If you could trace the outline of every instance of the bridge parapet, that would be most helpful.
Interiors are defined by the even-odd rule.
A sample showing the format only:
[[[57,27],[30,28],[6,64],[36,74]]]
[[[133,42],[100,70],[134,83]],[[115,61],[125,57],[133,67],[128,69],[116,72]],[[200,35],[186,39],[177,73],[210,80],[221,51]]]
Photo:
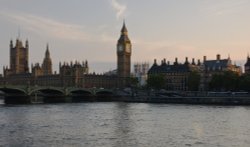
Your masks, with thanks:
[[[114,94],[114,91],[111,89],[107,89],[99,88],[101,89],[93,88],[88,88],[70,87],[61,87],[43,86],[37,86],[19,85],[2,85],[4,86],[0,86],[0,91],[7,92],[19,91],[19,92],[29,96],[32,95],[37,92],[45,92],[50,90],[56,92],[58,92],[66,96],[70,95],[72,92],[76,92],[76,91],[80,92],[84,92],[88,93],[92,95],[96,95],[101,93],[105,93]]]

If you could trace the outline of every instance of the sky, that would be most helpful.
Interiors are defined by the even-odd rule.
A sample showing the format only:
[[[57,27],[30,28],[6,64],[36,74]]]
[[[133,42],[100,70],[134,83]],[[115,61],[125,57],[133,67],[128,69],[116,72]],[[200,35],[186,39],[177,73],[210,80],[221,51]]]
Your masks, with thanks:
[[[158,64],[164,58],[172,63],[177,56],[180,61],[184,61],[185,57],[198,59],[202,59],[205,54],[208,60],[216,59],[216,54],[221,54],[222,59],[229,57],[239,65],[244,65],[248,52],[250,52],[250,0],[142,0],[59,0],[0,0],[0,47],[1,53],[0,64],[0,68],[9,64],[9,43],[11,39],[16,40],[20,31],[20,38],[23,42],[28,38],[30,47],[29,52],[29,64],[38,62],[41,63],[44,57],[47,42],[49,44],[50,52],[53,64],[53,70],[58,71],[59,61],[64,62],[88,60],[91,72],[102,73],[116,68],[116,45],[124,19],[125,20],[132,46],[132,55],[131,59],[133,63],[140,62],[147,62],[152,63],[154,59],[158,59]]]

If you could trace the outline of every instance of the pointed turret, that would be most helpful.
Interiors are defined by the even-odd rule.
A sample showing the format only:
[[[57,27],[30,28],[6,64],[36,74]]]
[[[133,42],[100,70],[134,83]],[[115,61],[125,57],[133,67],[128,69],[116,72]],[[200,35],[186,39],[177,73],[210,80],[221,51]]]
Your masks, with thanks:
[[[45,58],[50,58],[49,45],[48,43],[47,43],[45,55]]]
[[[13,42],[11,38],[10,43],[10,49],[14,48],[13,47]]]
[[[28,40],[26,40],[25,45],[26,48],[29,48],[29,44]]]
[[[42,66],[44,76],[45,75],[51,75],[52,73],[52,61],[50,57],[49,46],[48,42],[46,46],[45,58],[44,58]]]
[[[118,43],[130,43],[130,40],[128,36],[128,31],[126,27],[125,21],[124,20],[123,25],[121,31],[121,35],[118,41]]]
[[[125,20],[123,22],[123,26],[121,30],[121,34],[126,35],[127,35],[128,32],[126,27]]]
[[[248,53],[246,64],[245,62],[245,72],[246,74],[250,74],[250,58]]]

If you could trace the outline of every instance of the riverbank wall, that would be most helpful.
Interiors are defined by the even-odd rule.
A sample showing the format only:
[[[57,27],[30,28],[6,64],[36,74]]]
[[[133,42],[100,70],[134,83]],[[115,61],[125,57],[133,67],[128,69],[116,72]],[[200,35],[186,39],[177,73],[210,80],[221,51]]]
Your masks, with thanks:
[[[122,101],[127,102],[131,102],[148,103],[165,103],[184,104],[199,104],[218,105],[250,105],[250,97],[245,96],[243,97],[163,97],[165,98],[157,97],[124,97],[120,99]]]

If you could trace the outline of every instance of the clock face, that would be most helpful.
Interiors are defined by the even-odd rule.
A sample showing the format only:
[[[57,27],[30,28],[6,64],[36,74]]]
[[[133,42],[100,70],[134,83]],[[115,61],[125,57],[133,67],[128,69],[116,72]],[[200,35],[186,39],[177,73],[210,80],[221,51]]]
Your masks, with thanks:
[[[118,50],[119,52],[123,51],[123,46],[121,45],[118,46]]]
[[[126,52],[131,52],[131,45],[126,45]]]

